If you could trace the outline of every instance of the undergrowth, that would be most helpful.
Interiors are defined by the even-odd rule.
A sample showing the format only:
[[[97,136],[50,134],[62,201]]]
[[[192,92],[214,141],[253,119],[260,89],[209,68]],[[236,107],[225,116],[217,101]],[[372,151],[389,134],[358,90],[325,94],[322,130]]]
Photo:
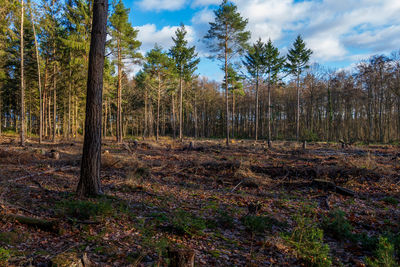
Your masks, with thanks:
[[[320,267],[331,266],[332,261],[329,255],[330,249],[328,245],[323,243],[323,230],[317,227],[315,212],[314,214],[310,208],[305,208],[301,213],[295,216],[296,225],[291,233],[285,234],[283,236],[284,240],[292,247],[297,257],[305,263],[310,266],[316,266]]]
[[[111,201],[107,200],[97,200],[96,202],[80,200],[63,200],[58,205],[59,214],[65,216],[75,219],[82,220],[88,220],[94,217],[99,217],[103,218],[109,216],[113,214],[114,210],[111,204]]]

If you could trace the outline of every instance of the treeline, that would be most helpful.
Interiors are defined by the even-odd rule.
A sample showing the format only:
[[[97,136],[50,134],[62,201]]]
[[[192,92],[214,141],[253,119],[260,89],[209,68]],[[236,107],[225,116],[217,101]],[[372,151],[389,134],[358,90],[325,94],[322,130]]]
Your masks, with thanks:
[[[265,43],[261,40],[249,46],[250,32],[246,31],[247,20],[241,17],[235,5],[224,0],[215,11],[215,19],[204,39],[212,55],[220,61],[226,78],[221,84],[196,75],[196,71],[199,60],[195,47],[187,45],[185,25],[181,25],[172,37],[174,43],[171,48],[165,49],[157,45],[143,56],[138,52],[141,44],[137,37],[138,31],[128,22],[129,10],[124,7],[122,1],[114,1],[110,7],[104,78],[103,109],[103,136],[112,136],[120,143],[126,136],[147,137],[171,136],[178,139],[184,136],[211,138],[218,137],[250,138],[271,140],[282,139],[379,142],[394,142],[400,140],[400,50],[388,56],[378,55],[357,64],[351,72],[328,70],[316,64],[310,65],[309,60],[312,53],[299,35],[286,56],[281,55],[271,41]],[[76,138],[83,134],[85,114],[85,96],[93,0],[67,0],[63,2],[51,0],[31,1],[4,0],[0,6],[0,131],[9,130],[20,132],[39,139],[54,140],[58,137],[67,139]],[[133,64],[141,64],[143,69],[132,78],[129,74],[129,67]]]

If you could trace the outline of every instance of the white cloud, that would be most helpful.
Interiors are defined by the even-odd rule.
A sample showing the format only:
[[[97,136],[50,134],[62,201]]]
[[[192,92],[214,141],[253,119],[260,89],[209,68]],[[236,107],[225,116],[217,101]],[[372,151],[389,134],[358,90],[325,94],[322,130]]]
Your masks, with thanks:
[[[184,0],[142,0],[138,2],[136,2],[139,7],[143,10],[148,11],[153,10],[158,11],[167,10],[169,11],[178,10],[184,7],[186,1]]]
[[[206,6],[213,5],[217,5],[221,3],[221,0],[194,0],[192,3],[192,7]]]
[[[179,26],[166,26],[157,31],[156,24],[148,24],[135,28],[139,30],[138,36],[138,40],[142,41],[141,51],[146,52],[154,47],[155,43],[161,46],[165,49],[169,49],[172,44],[173,44],[172,37],[175,36],[175,32]],[[193,43],[194,39],[194,32],[192,26],[185,26],[187,33],[186,37],[189,43]]]
[[[298,2],[291,0],[234,0],[242,17],[250,19],[248,27],[252,34],[252,42],[260,37],[264,40],[270,38],[281,46],[290,46],[296,34],[302,34],[308,45],[314,51],[313,60],[324,61],[350,59],[351,55],[350,50],[373,50],[377,52],[391,50],[399,47],[400,39],[400,0],[361,0],[357,1],[339,0],[306,1]]]
[[[306,1],[284,0],[231,0],[238,6],[238,10],[244,18],[248,18],[249,22],[248,27],[252,34],[251,43],[260,37],[266,42],[270,37],[273,42],[280,47],[283,54],[290,47],[297,34],[301,34],[309,47],[314,51],[312,61],[326,62],[333,61],[357,61],[362,57],[378,53],[385,53],[400,48],[400,0],[310,0]],[[188,36],[192,43],[196,45],[200,55],[204,56],[208,52],[202,40],[209,27],[208,23],[214,20],[213,10],[220,4],[222,0],[140,0],[139,6],[146,10],[175,10],[191,7],[195,12],[191,21],[192,27],[187,26],[189,32]],[[170,47],[176,26],[167,26],[157,30],[154,24],[147,24],[140,27],[139,38],[143,43],[142,51],[150,50],[156,42],[166,49]]]

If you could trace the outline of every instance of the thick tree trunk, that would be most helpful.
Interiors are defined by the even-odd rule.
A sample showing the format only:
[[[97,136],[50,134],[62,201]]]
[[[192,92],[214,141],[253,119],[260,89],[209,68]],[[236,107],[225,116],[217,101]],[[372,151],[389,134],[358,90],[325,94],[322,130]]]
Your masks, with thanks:
[[[20,63],[21,71],[21,77],[20,75],[21,81],[21,105],[20,134],[20,142],[21,146],[25,146],[25,94],[24,73],[24,31],[23,27],[24,21],[24,2],[25,1],[21,0],[21,15],[20,36],[20,53],[21,59]]]
[[[89,56],[89,62],[87,86],[86,113],[84,142],[80,178],[77,190],[78,196],[92,196],[102,193],[100,179],[101,151],[101,138],[102,104],[103,76],[103,72],[105,52],[108,0],[99,0],[93,3],[93,21],[91,35],[91,40]]]

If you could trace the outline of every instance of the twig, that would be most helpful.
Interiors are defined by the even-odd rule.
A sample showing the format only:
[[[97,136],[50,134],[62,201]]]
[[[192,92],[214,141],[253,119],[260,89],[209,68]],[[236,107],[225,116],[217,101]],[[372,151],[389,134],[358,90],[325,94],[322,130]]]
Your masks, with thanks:
[[[236,188],[241,184],[243,183],[243,180],[237,184],[231,191],[232,194]]]

